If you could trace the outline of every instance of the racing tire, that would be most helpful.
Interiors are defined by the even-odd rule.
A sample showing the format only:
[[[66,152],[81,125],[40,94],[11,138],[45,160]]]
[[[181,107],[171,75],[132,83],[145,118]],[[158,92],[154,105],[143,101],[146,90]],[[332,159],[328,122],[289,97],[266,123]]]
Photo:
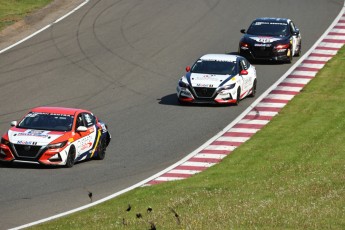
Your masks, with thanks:
[[[252,91],[250,95],[248,96],[252,97],[255,97],[256,93],[257,84],[257,80],[255,79],[253,83],[252,90],[251,88]]]
[[[298,51],[295,55],[297,57],[301,56],[302,50],[301,51],[302,48],[301,43],[300,43]]]
[[[237,90],[236,103],[235,102],[236,107],[238,104],[239,106],[240,100],[241,91],[239,87]]]
[[[103,160],[105,157],[106,149],[106,145],[107,145],[105,140],[103,139],[102,138],[99,142],[99,143],[97,147],[97,154],[94,158],[94,159],[99,160]]]
[[[72,168],[74,164],[75,160],[75,155],[76,153],[74,148],[72,147],[71,147],[68,154],[65,166],[67,168]]]
[[[288,53],[290,53],[290,55],[288,57],[287,63],[291,64],[293,59],[292,51],[291,48],[289,48]]]

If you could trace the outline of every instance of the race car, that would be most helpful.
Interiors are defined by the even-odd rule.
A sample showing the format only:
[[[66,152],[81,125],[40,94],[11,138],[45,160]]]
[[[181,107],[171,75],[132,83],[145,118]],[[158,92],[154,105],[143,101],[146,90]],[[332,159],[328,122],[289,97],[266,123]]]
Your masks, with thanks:
[[[81,109],[57,107],[37,107],[28,112],[19,122],[15,121],[11,122],[11,128],[1,137],[0,152],[0,162],[5,163],[19,162],[24,163],[33,163],[45,165],[49,165],[64,166],[70,168],[77,162],[92,158],[100,160],[104,159],[107,146],[109,145],[111,138],[110,134],[105,123],[101,121],[89,111]]]
[[[233,104],[238,105],[241,99],[245,98],[247,96],[255,96],[257,83],[256,70],[254,66],[250,64],[246,58],[237,55],[223,54],[206,54],[198,59],[191,67],[189,66],[186,67],[187,74],[178,80],[177,93],[178,100],[181,104],[192,103],[226,104]]]
[[[270,18],[266,17],[264,18],[257,18],[252,22],[247,31],[243,28],[240,32],[244,34],[240,40],[238,54],[245,57],[249,60],[258,60],[281,61],[291,63],[293,59],[293,56],[301,56],[301,46],[302,40],[300,31],[290,19],[282,18]]]

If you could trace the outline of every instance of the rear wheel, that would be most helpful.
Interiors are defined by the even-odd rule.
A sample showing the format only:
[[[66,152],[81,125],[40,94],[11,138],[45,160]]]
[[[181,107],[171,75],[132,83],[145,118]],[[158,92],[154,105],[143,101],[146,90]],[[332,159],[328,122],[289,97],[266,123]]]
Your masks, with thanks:
[[[97,155],[95,157],[96,160],[103,160],[105,158],[106,148],[106,143],[105,139],[101,139],[97,147]]]
[[[66,162],[65,167],[69,168],[73,167],[75,160],[75,149],[72,147],[71,147],[68,154]]]
[[[253,83],[252,90],[251,88],[252,91],[250,95],[248,96],[253,97],[255,97],[256,93],[257,81],[256,78]]]
[[[239,105],[240,101],[240,99],[241,91],[239,87],[237,90],[236,102],[235,105]]]

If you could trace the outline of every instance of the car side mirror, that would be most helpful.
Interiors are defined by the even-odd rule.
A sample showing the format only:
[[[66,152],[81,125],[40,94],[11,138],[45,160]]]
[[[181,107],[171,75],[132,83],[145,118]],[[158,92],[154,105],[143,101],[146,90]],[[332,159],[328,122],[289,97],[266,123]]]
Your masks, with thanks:
[[[246,70],[241,70],[240,73],[240,75],[248,75],[248,71]]]
[[[190,72],[191,68],[192,67],[188,66],[186,68],[186,72]]]
[[[18,122],[17,124],[17,121],[12,121],[10,124],[12,127],[17,126]]]
[[[244,34],[246,33],[245,29],[241,29],[240,31],[243,35]]]
[[[295,32],[294,30],[293,35],[299,35],[300,32],[298,28],[295,28]]]
[[[86,132],[87,131],[87,127],[83,126],[79,126],[77,129],[77,132]]]

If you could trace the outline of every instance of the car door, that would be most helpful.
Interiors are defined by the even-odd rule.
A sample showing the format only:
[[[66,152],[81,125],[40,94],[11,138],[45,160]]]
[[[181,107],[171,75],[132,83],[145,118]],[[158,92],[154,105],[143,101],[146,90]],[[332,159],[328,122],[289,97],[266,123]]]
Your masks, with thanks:
[[[249,68],[251,67],[249,62],[245,59],[244,58],[240,58],[240,72],[241,70],[245,70],[249,73],[246,75],[241,75],[241,76],[243,80],[242,93],[247,92],[251,89],[252,85],[253,72],[253,68]]]
[[[84,112],[86,113],[81,113],[77,116],[75,132],[75,136],[77,140],[75,142],[76,151],[78,159],[78,160],[82,160],[87,158],[91,156],[96,140],[97,134],[95,125],[96,121],[95,117],[92,114]],[[82,131],[77,131],[77,129],[81,126],[82,126],[86,128],[86,130]]]
[[[298,49],[298,47],[300,40],[300,34],[298,29],[297,29],[292,21],[291,20],[289,24],[290,30],[290,32],[292,36],[291,38],[292,48],[292,55],[295,56]]]

